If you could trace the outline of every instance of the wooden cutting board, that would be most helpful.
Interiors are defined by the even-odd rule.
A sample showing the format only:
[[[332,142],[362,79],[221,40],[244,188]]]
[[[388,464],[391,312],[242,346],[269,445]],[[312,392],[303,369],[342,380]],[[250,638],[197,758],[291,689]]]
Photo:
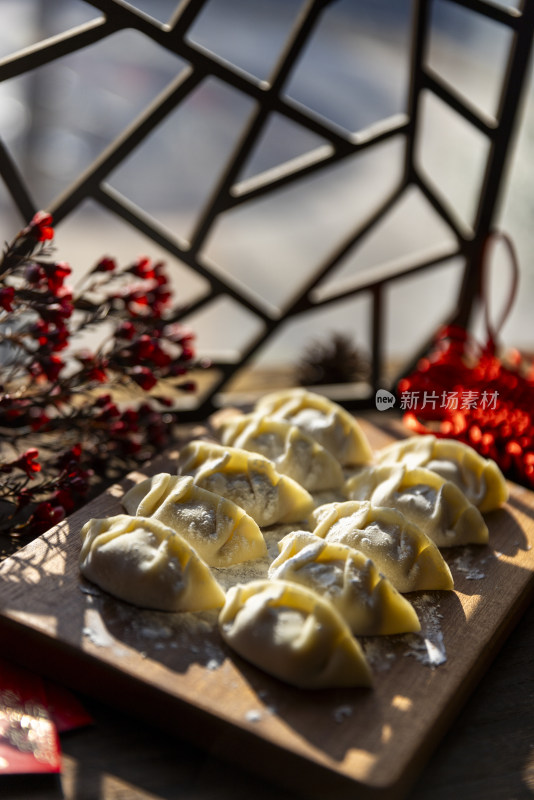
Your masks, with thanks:
[[[177,451],[166,453],[147,471],[136,473],[0,564],[0,632],[4,653],[14,660],[189,739],[305,795],[323,798],[336,791],[339,797],[404,797],[425,762],[534,593],[534,494],[513,484],[507,506],[486,516],[490,531],[490,546],[453,549],[445,553],[456,583],[454,592],[427,592],[411,595],[422,621],[421,635],[375,638],[362,641],[376,678],[373,689],[302,691],[285,685],[236,657],[225,647],[217,632],[215,612],[179,615],[140,610],[105,595],[78,576],[79,530],[88,519],[121,513],[120,495],[138,480],[157,471],[173,471]],[[392,441],[391,433],[361,419],[372,446],[378,448]]]

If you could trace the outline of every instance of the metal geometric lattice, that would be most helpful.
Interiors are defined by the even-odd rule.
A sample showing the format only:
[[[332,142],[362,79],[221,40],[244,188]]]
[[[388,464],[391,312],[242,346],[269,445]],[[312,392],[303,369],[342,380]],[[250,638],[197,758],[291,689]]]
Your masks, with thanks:
[[[372,302],[370,345],[372,369],[368,395],[346,405],[368,404],[383,380],[384,287],[392,282],[459,257],[465,266],[453,319],[466,325],[478,293],[482,251],[487,235],[495,223],[496,209],[528,65],[534,27],[534,2],[526,0],[520,10],[480,0],[442,0],[484,17],[509,30],[511,42],[495,117],[482,113],[429,66],[426,59],[433,0],[420,0],[414,4],[408,99],[404,112],[356,133],[348,133],[289,98],[283,90],[326,8],[336,0],[305,0],[269,78],[260,80],[188,38],[187,33],[209,0],[183,0],[165,25],[122,0],[88,0],[88,4],[101,12],[103,16],[4,59],[0,62],[0,82],[19,76],[62,57],[100,42],[118,31],[133,29],[188,64],[142,114],[48,207],[57,225],[89,198],[136,229],[206,280],[210,288],[183,313],[189,316],[223,296],[231,299],[261,322],[261,331],[234,360],[213,363],[220,377],[195,413],[200,417],[212,410],[214,397],[236,371],[249,361],[282,324],[299,315],[366,293]],[[317,264],[311,265],[306,279],[279,315],[271,312],[236,280],[227,280],[205,257],[204,245],[221,216],[239,206],[267,196],[390,140],[403,142],[402,175],[391,193]],[[215,77],[252,101],[254,107],[199,217],[186,246],[109,184],[109,175],[206,80]],[[426,93],[439,99],[488,140],[486,163],[473,223],[465,226],[419,167],[415,151],[421,132],[421,100]],[[401,200],[412,186],[417,188],[452,233],[453,244],[417,260],[356,277],[342,289],[321,297],[316,289]],[[327,144],[255,177],[241,180],[243,169],[270,120],[275,114],[320,137]],[[37,210],[16,162],[0,139],[0,173],[23,220],[27,220]]]

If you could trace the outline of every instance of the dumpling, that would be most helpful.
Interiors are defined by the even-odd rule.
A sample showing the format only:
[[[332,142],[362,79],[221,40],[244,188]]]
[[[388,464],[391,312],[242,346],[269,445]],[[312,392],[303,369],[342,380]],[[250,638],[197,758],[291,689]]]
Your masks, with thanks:
[[[325,597],[334,605],[349,626],[353,634],[362,636],[387,635],[420,631],[420,623],[414,608],[379,571],[370,558],[349,546],[328,541],[302,531],[286,535],[280,542],[280,553],[269,569],[269,578],[296,582],[306,586]]]
[[[449,568],[438,548],[418,527],[407,520],[401,512],[393,508],[372,506],[370,502],[346,501],[322,505],[313,512],[312,519],[315,524],[313,534],[332,542],[344,544],[362,552],[372,560],[379,571],[402,593],[425,590],[449,590],[453,588],[453,579]]]
[[[311,436],[286,420],[274,418],[255,413],[237,416],[223,423],[220,429],[220,437],[223,444],[237,447],[261,454],[272,461],[280,473],[292,478],[310,492],[339,488],[344,484],[343,470],[337,459]]]
[[[225,567],[263,557],[267,551],[265,540],[256,522],[241,508],[231,501],[195,485],[192,476],[174,476],[167,473],[160,473],[139,483],[125,493],[121,501],[124,508],[129,514],[157,519],[179,533],[192,545],[203,560],[211,567]]]
[[[227,592],[225,604],[219,615],[219,629],[225,642],[243,658],[268,673],[294,686],[307,689],[342,687],[369,687],[372,683],[371,671],[359,644],[352,636],[349,628],[331,604],[314,592],[300,585],[283,581],[258,580],[232,587]]]
[[[432,470],[458,486],[470,502],[478,507],[484,513],[502,506],[508,498],[509,492],[505,478],[495,461],[484,458],[467,444],[453,439],[443,439],[431,435],[414,436],[397,442],[384,448],[376,454],[378,463],[391,463],[402,462],[410,468],[423,467]]]
[[[263,415],[287,420],[309,434],[334,455],[341,465],[356,465],[370,462],[372,458],[372,451],[366,437],[356,419],[340,405],[321,395],[302,389],[288,389],[267,394],[256,403],[255,410]]]
[[[488,529],[480,511],[470,502],[456,485],[430,470],[423,468],[409,468],[403,464],[384,465],[370,468],[365,468],[347,480],[345,490],[347,498],[357,500],[369,500],[373,505],[394,507],[402,512],[408,519],[414,523],[439,547],[446,547],[471,544],[487,544],[489,536]]]
[[[82,546],[80,556],[80,571],[89,580],[116,597],[141,607],[166,611],[198,611],[221,608],[224,603],[225,594],[208,567],[184,538],[157,520],[121,514],[103,519],[90,519],[81,530]]]
[[[188,443],[180,453],[177,466],[179,473],[191,475],[198,486],[227,498],[241,507],[262,527],[268,526],[278,523],[292,523],[305,519],[314,506],[313,498],[302,486],[292,479],[278,473],[273,463],[262,455],[251,453],[243,449],[225,446],[221,444],[199,440]]]

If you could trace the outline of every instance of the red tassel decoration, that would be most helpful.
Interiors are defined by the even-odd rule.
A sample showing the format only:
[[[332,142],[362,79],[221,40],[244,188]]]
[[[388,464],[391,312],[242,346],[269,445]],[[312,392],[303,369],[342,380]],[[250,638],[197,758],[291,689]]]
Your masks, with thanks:
[[[496,334],[490,325],[486,302],[485,306],[488,335],[486,346],[482,346],[464,329],[458,326],[447,326],[438,333],[433,350],[419,362],[414,372],[399,381],[397,389],[406,426],[413,432],[457,439],[470,445],[483,456],[495,460],[507,477],[530,488],[534,486],[534,363],[525,360],[517,350],[508,351],[505,361],[497,355]],[[510,309],[517,285],[517,261],[511,242],[500,234],[508,246],[514,269],[514,280],[509,302],[502,316],[500,327]]]

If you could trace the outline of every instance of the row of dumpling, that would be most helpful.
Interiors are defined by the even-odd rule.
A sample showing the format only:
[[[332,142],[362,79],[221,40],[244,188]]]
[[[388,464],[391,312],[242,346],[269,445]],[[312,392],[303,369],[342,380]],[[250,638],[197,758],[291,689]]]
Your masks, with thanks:
[[[110,592],[134,603],[177,610],[186,607],[176,596],[162,607],[159,587],[165,582],[161,576],[164,563],[175,563],[167,556],[170,549],[175,553],[177,538],[158,544],[159,533],[149,528],[162,526],[182,537],[207,566],[222,568],[266,557],[266,544],[260,528],[280,522],[290,523],[304,521],[314,507],[313,497],[299,481],[280,473],[280,466],[261,454],[253,455],[248,450],[201,442],[192,442],[182,452],[176,475],[162,473],[141,482],[127,493],[121,502],[126,513],[115,518],[88,521],[82,530],[83,542],[80,563],[83,574]],[[302,458],[310,456],[313,463],[304,472],[319,469],[323,476],[316,485],[322,487],[330,470],[343,477],[338,461],[311,439],[312,452],[305,455],[301,442],[292,438],[290,443],[297,455],[295,463],[302,463]],[[130,572],[142,570],[136,564],[142,564],[143,581],[147,586],[153,578],[157,597],[151,602],[147,596],[148,590],[141,590],[139,579],[130,579]],[[183,555],[183,567],[192,560],[188,555]],[[157,522],[157,526],[148,525],[147,519]],[[181,547],[185,554],[189,552],[187,547]],[[140,530],[140,518],[145,529]]]
[[[457,441],[418,436],[396,443],[373,454],[356,420],[337,404],[305,390],[288,390],[266,396],[253,412],[222,424],[221,441],[227,445],[245,448],[269,457],[281,472],[299,481],[318,497],[326,490],[333,490],[339,498],[316,507],[309,518],[310,530],[288,534],[279,544],[280,555],[269,568],[270,579],[303,583],[329,600],[341,614],[354,636],[413,632],[421,627],[412,606],[398,594],[423,590],[452,590],[453,578],[439,548],[470,544],[485,544],[488,540],[488,528],[482,514],[503,505],[509,495],[505,479],[495,463],[480,456],[473,449]]]
[[[424,589],[452,589],[452,575],[437,546],[487,541],[487,529],[479,510],[456,485],[461,481],[483,510],[505,501],[506,487],[497,469],[469,449],[444,451],[433,437],[395,446],[374,456],[356,420],[338,405],[310,392],[297,390],[265,397],[252,414],[238,417],[222,426],[221,443],[192,442],[181,452],[177,475],[161,474],[140,483],[126,494],[122,502],[127,514],[106,520],[93,520],[84,527],[81,563],[83,574],[110,592],[137,605],[176,610],[222,609],[219,619],[222,636],[242,657],[297,686],[369,685],[372,676],[356,637],[417,631],[420,623],[412,606],[401,594]],[[232,587],[226,596],[208,567],[224,567],[265,557],[266,547],[261,529],[280,523],[299,526],[279,543],[280,554],[269,567],[269,579]],[[317,506],[317,492],[336,491],[340,499]],[[455,484],[427,467],[444,470]],[[402,463],[407,458],[418,467]]]
[[[324,397],[303,389],[293,389],[273,393],[260,400],[251,414],[240,415],[222,424],[220,435],[221,443],[262,454],[272,461],[279,472],[293,478],[312,493],[334,490],[353,499],[369,499],[376,505],[385,505],[410,482],[411,486],[428,484],[435,491],[446,494],[447,502],[474,505],[481,513],[500,507],[508,498],[508,489],[503,475],[495,462],[481,457],[472,447],[455,440],[439,439],[431,435],[407,438],[374,453],[355,418],[339,405]],[[439,546],[461,543],[451,533]],[[460,535],[480,542],[480,535],[464,533]],[[463,499],[449,484],[462,491]]]

